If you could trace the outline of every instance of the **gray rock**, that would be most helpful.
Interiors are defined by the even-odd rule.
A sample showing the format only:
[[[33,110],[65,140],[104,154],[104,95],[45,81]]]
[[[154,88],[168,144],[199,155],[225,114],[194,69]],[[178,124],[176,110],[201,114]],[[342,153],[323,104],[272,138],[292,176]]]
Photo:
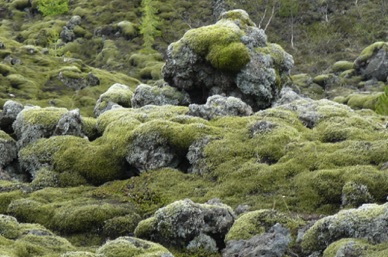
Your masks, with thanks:
[[[82,122],[81,118],[80,111],[79,109],[75,109],[63,114],[59,120],[53,133],[53,135],[70,135],[82,137],[85,135],[82,132]]]
[[[170,45],[167,50],[167,60],[162,72],[165,80],[173,87],[185,90],[190,96],[192,103],[201,104],[210,96],[217,94],[239,97],[255,111],[269,107],[276,98],[282,85],[289,82],[288,74],[293,65],[293,58],[278,45],[267,43],[267,38],[263,30],[256,27],[244,10],[234,10],[220,14],[220,20],[214,25],[191,30],[177,42]],[[223,42],[223,37],[217,37],[217,30],[223,31],[229,41]],[[221,59],[217,58],[222,55]]]
[[[208,172],[209,170],[206,163],[204,150],[207,144],[212,140],[211,137],[205,137],[196,141],[192,144],[190,146],[188,150],[188,152],[186,156],[188,160],[191,165],[188,170],[189,173],[200,174],[204,174]]]
[[[299,119],[306,127],[311,128],[315,127],[318,122],[323,119],[334,116],[347,115],[350,113],[354,112],[350,107],[325,99],[320,100],[316,101],[308,98],[303,98],[305,99],[295,100],[290,103],[282,105],[275,107],[276,108],[290,110],[296,113]]]
[[[255,236],[248,240],[234,240],[228,241],[226,247],[222,252],[222,257],[228,257],[232,256],[237,257],[280,257],[284,256],[292,239],[291,238],[290,231],[286,228],[282,227],[278,222],[266,233],[259,235]]]
[[[174,148],[170,146],[166,138],[159,134],[158,132],[152,133],[140,134],[130,143],[126,157],[127,162],[132,166],[138,169],[139,172],[166,167],[170,167],[174,168],[178,166],[181,161],[177,152]]]
[[[60,37],[62,41],[66,43],[74,41],[76,37],[74,32],[71,28],[70,30],[67,26],[64,26],[62,29],[61,33],[60,31]]]
[[[82,120],[78,109],[70,111],[64,108],[49,107],[45,108],[41,108],[36,106],[34,107],[28,107],[22,110],[18,115],[13,125],[14,132],[17,138],[17,145],[19,149],[41,138],[48,138],[54,135],[72,135],[82,137],[84,136],[82,132]]]
[[[279,98],[273,103],[273,107],[274,107],[291,103],[292,102],[298,100],[305,100],[309,101],[308,98],[302,97],[302,96],[298,94],[289,87],[283,87],[281,91],[280,90]]]
[[[70,20],[67,22],[66,27],[71,30],[75,28],[74,27],[81,24],[81,17],[77,15],[73,16],[72,16]]]
[[[334,215],[323,218],[316,222],[303,236],[301,244],[304,252],[308,254],[326,249],[330,244],[342,238],[358,238],[367,240],[369,243],[376,244],[388,241],[388,235],[386,232],[388,228],[388,204],[379,205],[375,204],[365,204],[357,209],[344,210]]]
[[[94,113],[95,117],[99,116],[103,113],[113,108],[116,108],[113,106],[118,105],[124,107],[131,107],[131,100],[133,96],[133,93],[128,86],[122,84],[116,83],[115,83],[104,93],[99,97],[94,108]]]
[[[0,114],[0,129],[1,129],[7,132],[12,132],[12,124],[16,119],[17,115],[24,109],[23,105],[17,102],[11,100],[7,100],[4,105],[2,111]]]
[[[92,73],[88,73],[87,77],[82,74],[78,76],[72,77],[74,76],[70,76],[63,72],[59,72],[58,76],[57,77],[64,85],[75,90],[80,90],[86,87],[99,85],[100,82],[98,77],[97,77]]]
[[[211,205],[213,204],[199,204],[187,199],[186,200],[178,201],[168,205],[156,211],[154,215],[148,219],[140,222],[135,231],[137,237],[148,239],[162,244],[185,248],[189,245],[194,245],[193,240],[198,240],[201,234],[203,240],[199,240],[204,244],[210,247],[212,241],[203,235],[211,237],[217,244],[218,250],[223,245],[223,241],[226,234],[234,222],[235,216],[232,209],[228,206],[223,204]]]
[[[363,254],[366,247],[358,245],[355,241],[351,240],[351,241],[345,243],[338,248],[333,256],[334,257],[356,257],[365,256]]]
[[[17,158],[17,148],[15,140],[1,130],[0,131],[0,169],[5,167],[15,159]]]
[[[218,252],[218,250],[216,242],[213,238],[205,234],[201,233],[200,234],[200,235],[196,237],[190,242],[186,248],[191,251],[194,252],[195,252],[199,250],[205,251],[208,253],[214,253]]]
[[[226,97],[219,95],[213,95],[207,99],[207,101],[205,105],[191,104],[189,106],[189,110],[188,115],[196,116],[210,120],[211,119],[222,116],[248,116],[252,114],[252,108],[248,105],[238,98],[230,96],[231,97]]]
[[[383,81],[383,82],[387,81],[388,75],[388,42],[378,42],[367,47],[355,61],[355,67],[358,73],[362,75],[364,79],[368,80],[369,79],[375,79],[379,81]]]
[[[139,108],[148,105],[187,105],[190,103],[190,99],[189,95],[185,92],[169,86],[168,85],[164,85],[160,87],[156,86],[151,86],[144,84],[140,84],[136,89],[134,95],[132,99],[132,106],[135,108]]]

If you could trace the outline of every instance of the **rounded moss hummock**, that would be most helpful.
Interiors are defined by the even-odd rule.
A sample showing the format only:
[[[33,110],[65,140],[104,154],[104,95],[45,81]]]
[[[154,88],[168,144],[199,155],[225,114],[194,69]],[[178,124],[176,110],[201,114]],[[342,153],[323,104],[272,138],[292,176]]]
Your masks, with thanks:
[[[105,257],[174,257],[167,249],[162,246],[155,243],[132,237],[121,237],[114,240],[109,241],[98,249],[96,253]]]

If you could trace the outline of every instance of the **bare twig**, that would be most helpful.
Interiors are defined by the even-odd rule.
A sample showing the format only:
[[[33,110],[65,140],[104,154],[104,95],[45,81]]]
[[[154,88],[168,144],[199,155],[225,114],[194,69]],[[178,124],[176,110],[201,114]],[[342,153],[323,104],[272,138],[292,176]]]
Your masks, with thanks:
[[[275,3],[272,8],[272,12],[270,17],[264,29],[264,31],[266,31],[273,17],[275,10]]]

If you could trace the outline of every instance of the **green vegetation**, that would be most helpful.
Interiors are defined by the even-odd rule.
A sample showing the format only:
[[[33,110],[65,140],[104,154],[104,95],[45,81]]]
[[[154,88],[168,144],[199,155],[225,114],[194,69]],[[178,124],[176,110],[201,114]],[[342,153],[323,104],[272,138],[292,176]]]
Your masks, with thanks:
[[[69,10],[69,0],[38,0],[38,8],[41,13],[45,16],[51,16],[63,14],[67,13]]]
[[[378,98],[376,105],[376,112],[383,115],[388,115],[388,86],[386,86],[385,89],[384,93]]]
[[[140,26],[140,32],[143,36],[143,41],[144,41],[143,45],[144,51],[150,51],[153,49],[153,45],[155,41],[155,37],[157,37],[161,35],[161,31],[159,30],[160,22],[160,21],[157,15],[158,10],[155,6],[154,2],[156,1],[152,0],[142,0],[142,7],[143,15],[142,20]]]
[[[251,60],[250,59],[248,49],[240,42],[240,38],[243,34],[243,31],[239,30],[237,26],[233,24],[216,24],[191,30],[187,32],[181,40],[174,45],[177,49],[187,43],[192,50],[207,59],[213,67],[223,70],[232,71],[238,71]]]

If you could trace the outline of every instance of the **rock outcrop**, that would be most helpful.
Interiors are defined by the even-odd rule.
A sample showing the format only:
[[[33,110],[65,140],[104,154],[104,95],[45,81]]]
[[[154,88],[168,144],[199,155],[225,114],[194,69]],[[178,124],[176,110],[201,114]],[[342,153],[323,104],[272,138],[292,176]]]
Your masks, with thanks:
[[[146,105],[185,105],[187,106],[190,102],[190,98],[188,94],[183,91],[180,91],[176,88],[171,87],[167,85],[157,86],[152,86],[144,84],[139,84],[136,89],[134,95],[132,99],[132,107],[137,108],[142,107]]]
[[[223,94],[240,98],[249,105],[255,111],[269,107],[275,101],[282,86],[289,82],[289,72],[293,65],[293,57],[285,52],[279,45],[268,43],[264,31],[256,27],[244,10],[234,10],[222,13],[220,19],[215,25],[208,26],[190,30],[178,41],[169,46],[167,52],[167,60],[162,72],[165,80],[172,86],[186,91],[190,96],[192,103],[200,104],[204,103],[208,97],[217,94]]]
[[[210,120],[217,117],[224,116],[248,116],[253,113],[251,107],[242,101],[238,98],[234,97],[226,97],[218,95],[213,95],[208,98],[206,104],[202,105],[194,104],[189,105],[189,110],[188,115],[197,116],[206,119]]]
[[[183,248],[195,246],[200,248],[199,244],[205,248],[210,249],[214,249],[214,244],[216,244],[218,249],[223,248],[223,241],[226,234],[232,225],[235,219],[233,211],[230,207],[221,203],[216,203],[198,204],[188,199],[175,202],[160,209],[151,217],[145,220],[141,221],[135,231],[135,236],[163,244]]]
[[[370,79],[374,79],[379,81],[388,82],[388,42],[376,42],[363,50],[358,58],[354,61],[356,71],[366,80]]]
[[[373,244],[383,243],[388,241],[388,236],[385,232],[388,226],[387,218],[388,212],[388,205],[366,204],[357,209],[344,210],[334,215],[326,217],[318,221],[304,234],[301,245],[302,245],[304,252],[310,254],[314,252],[320,252],[324,250],[332,243],[340,239],[347,238],[351,238],[364,239]]]
[[[122,84],[116,83],[115,83],[104,93],[100,95],[99,99],[98,99],[94,108],[94,113],[95,117],[97,117],[103,113],[113,108],[124,107],[131,107],[131,102],[133,95],[133,93],[128,86]]]
[[[228,257],[232,256],[237,257],[248,257],[252,256],[269,257],[281,257],[285,255],[289,245],[291,241],[291,238],[289,230],[283,227],[278,223],[269,229],[269,231],[260,235],[255,236],[248,240],[240,240],[236,241],[234,240],[228,241],[226,248],[222,252],[222,257]]]

